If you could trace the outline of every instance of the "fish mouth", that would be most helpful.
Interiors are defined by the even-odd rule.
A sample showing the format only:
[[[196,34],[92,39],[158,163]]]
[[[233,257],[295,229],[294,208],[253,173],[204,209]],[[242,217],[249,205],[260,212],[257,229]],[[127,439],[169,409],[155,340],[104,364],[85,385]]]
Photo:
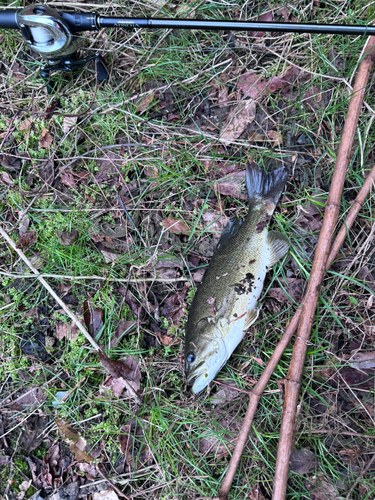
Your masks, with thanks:
[[[187,375],[187,384],[191,389],[192,394],[196,394],[206,387],[209,381],[209,376],[206,364],[203,360],[202,362],[195,366],[191,373]]]

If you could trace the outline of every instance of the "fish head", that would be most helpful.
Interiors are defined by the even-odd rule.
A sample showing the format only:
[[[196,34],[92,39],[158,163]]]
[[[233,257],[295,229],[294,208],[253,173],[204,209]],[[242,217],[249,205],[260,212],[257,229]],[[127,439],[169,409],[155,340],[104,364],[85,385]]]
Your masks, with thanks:
[[[191,387],[192,394],[197,394],[207,386],[214,378],[227,361],[231,354],[225,341],[229,327],[228,321],[223,317],[218,320],[211,318],[206,318],[198,323],[195,338],[197,342],[189,342],[185,347],[185,367],[187,378],[187,382]]]

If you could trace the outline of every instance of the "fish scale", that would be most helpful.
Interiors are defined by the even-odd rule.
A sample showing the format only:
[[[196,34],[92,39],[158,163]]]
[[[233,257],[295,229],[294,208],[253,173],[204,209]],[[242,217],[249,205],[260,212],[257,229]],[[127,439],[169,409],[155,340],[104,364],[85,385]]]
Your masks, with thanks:
[[[256,306],[262,290],[266,272],[285,255],[289,247],[289,242],[283,234],[274,231],[268,232],[268,225],[285,184],[287,173],[283,167],[268,175],[255,164],[248,164],[246,171],[246,182],[249,198],[249,211],[242,225],[237,218],[232,220],[224,230],[218,244],[218,249],[212,258],[193,300],[188,317],[185,338],[185,364],[188,384],[192,385],[192,393],[199,393],[215,377],[242,339],[243,333],[257,318],[259,310]]]

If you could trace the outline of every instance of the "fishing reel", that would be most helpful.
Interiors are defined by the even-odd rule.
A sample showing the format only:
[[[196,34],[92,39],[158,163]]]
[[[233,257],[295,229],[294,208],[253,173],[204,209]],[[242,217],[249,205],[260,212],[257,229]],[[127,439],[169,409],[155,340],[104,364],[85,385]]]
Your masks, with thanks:
[[[80,59],[79,56],[80,38],[75,35],[71,27],[61,14],[54,9],[45,5],[32,5],[15,12],[16,20],[17,24],[26,43],[31,49],[39,54],[46,60],[46,64],[40,69],[40,75],[47,83],[47,89],[50,93],[53,90],[50,82],[50,73],[53,71],[73,71],[85,65],[91,61],[95,61],[95,69],[98,81],[104,81],[108,75],[103,58],[98,54]],[[79,21],[81,16],[76,16],[77,33],[82,29]],[[91,28],[94,28],[95,18],[96,17],[92,16]]]

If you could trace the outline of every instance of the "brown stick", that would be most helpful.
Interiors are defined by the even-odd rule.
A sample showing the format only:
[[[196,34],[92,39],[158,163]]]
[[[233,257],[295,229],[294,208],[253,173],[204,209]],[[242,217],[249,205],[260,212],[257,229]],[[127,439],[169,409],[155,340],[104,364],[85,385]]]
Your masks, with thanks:
[[[314,317],[319,294],[319,290],[323,279],[334,229],[337,221],[340,208],[342,192],[348,163],[364,95],[365,89],[373,63],[375,37],[371,37],[366,48],[367,54],[360,63],[357,76],[349,106],[332,178],[330,192],[325,209],[325,213],[303,306],[289,370],[286,379],[283,412],[275,472],[273,493],[272,500],[285,500],[290,458],[294,441],[294,434],[296,411],[307,346]]]
[[[270,378],[291,338],[297,329],[302,310],[301,305],[297,310],[285,331],[259,380],[250,392],[250,400],[241,430],[226,474],[221,485],[218,495],[219,500],[226,500],[238,466],[252,423],[256,409],[262,394]],[[337,254],[343,243],[347,234],[354,222],[355,218],[359,212],[375,181],[375,165],[374,165],[365,181],[356,198],[353,205],[349,211],[346,219],[336,237],[327,260],[326,269],[327,271],[335,259]]]

